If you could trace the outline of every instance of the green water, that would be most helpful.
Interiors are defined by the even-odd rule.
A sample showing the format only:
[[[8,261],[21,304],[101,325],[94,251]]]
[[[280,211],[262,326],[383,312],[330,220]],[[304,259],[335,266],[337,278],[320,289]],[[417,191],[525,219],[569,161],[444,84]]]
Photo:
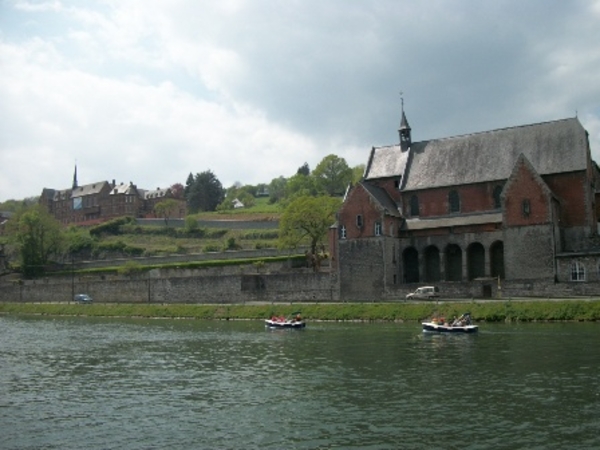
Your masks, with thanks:
[[[260,322],[224,322],[63,318],[0,317],[0,449],[428,449],[438,447],[453,449],[600,449],[600,325],[591,323],[499,325],[482,325],[479,335],[431,335],[422,333],[419,324],[345,324],[309,323],[305,330],[266,330]]]

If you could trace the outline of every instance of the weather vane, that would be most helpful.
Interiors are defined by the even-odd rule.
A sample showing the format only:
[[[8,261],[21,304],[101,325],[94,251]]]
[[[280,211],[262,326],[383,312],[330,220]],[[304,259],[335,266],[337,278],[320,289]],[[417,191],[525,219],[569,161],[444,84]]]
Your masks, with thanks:
[[[401,103],[402,113],[404,110],[404,106],[403,91],[400,91]]]

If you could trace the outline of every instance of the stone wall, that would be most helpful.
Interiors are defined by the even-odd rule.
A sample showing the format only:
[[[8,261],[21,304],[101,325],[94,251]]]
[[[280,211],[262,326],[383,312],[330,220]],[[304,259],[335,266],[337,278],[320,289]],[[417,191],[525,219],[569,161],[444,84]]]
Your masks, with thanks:
[[[554,263],[555,246],[553,225],[543,225],[520,227],[511,227],[504,230],[504,255],[506,279],[510,280],[529,279],[553,279],[555,274]]]
[[[54,277],[37,280],[29,280],[18,283],[3,283],[0,287],[0,301],[11,302],[57,302],[72,301],[73,294],[86,293],[99,302],[154,303],[240,303],[252,301],[279,302],[326,301],[339,301],[339,289],[336,276],[326,272],[315,273],[309,270],[299,269],[276,273],[264,273],[253,270],[233,272],[233,271],[219,273],[200,270],[194,271],[186,270],[183,274],[172,268],[168,271],[154,271],[133,277],[111,276]]]

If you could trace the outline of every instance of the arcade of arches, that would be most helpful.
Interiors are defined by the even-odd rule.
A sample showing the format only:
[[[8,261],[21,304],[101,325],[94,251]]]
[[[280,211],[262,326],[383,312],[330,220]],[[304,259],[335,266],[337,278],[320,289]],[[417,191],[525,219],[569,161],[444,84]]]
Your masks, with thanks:
[[[487,249],[479,242],[472,243],[464,250],[457,244],[448,244],[442,251],[435,245],[427,246],[421,253],[414,247],[407,247],[402,253],[402,258],[404,271],[403,278],[405,283],[472,280],[483,277],[499,277],[504,279],[504,250],[502,241],[496,241]],[[486,258],[490,265],[486,265]]]

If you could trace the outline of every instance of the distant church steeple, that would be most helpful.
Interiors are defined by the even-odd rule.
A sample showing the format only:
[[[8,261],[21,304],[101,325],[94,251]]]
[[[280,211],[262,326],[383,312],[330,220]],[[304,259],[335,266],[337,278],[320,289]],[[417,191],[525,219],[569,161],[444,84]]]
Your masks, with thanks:
[[[75,164],[73,179],[72,189],[76,189],[78,187],[77,174],[77,165]]]
[[[404,102],[403,97],[401,97],[402,113],[400,125],[399,130],[400,143],[401,151],[406,151],[410,148],[411,144],[411,129],[406,118],[404,110]]]

